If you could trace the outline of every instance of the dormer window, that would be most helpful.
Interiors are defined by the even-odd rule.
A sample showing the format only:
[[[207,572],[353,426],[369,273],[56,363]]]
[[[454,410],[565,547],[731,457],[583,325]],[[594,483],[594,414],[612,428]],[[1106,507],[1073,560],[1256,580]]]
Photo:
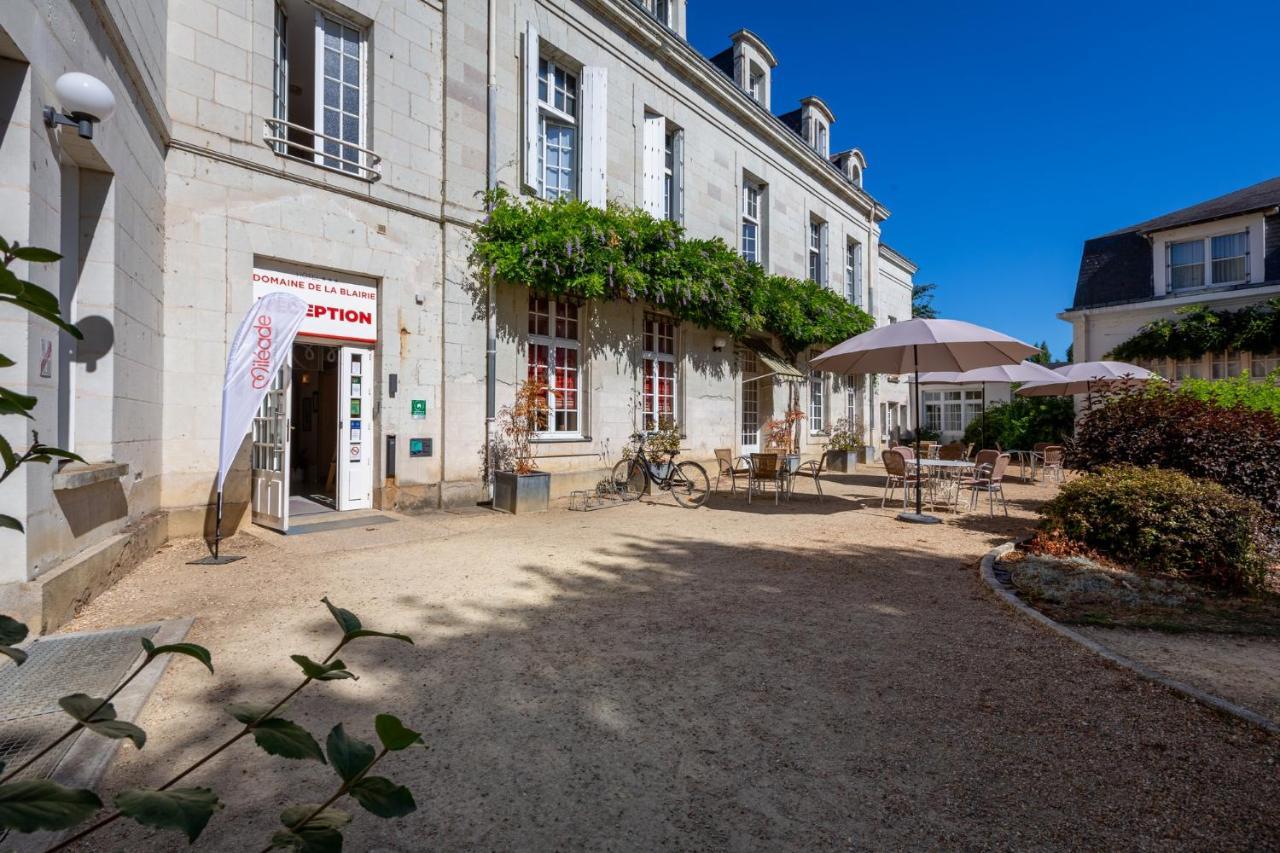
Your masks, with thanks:
[[[759,103],[763,104],[764,82],[764,75],[753,69],[749,76],[748,89],[748,93],[752,99]]]
[[[672,25],[671,14],[672,0],[654,0],[653,9],[655,18],[664,25],[669,27]]]
[[[862,169],[855,163],[851,165],[849,174],[851,182],[860,189],[862,185]]]
[[[836,119],[824,102],[819,97],[811,96],[801,100],[801,108],[797,111],[781,118],[785,121],[798,114],[798,123],[793,119],[792,127],[798,130],[801,136],[808,146],[825,159],[830,158],[830,126]]]

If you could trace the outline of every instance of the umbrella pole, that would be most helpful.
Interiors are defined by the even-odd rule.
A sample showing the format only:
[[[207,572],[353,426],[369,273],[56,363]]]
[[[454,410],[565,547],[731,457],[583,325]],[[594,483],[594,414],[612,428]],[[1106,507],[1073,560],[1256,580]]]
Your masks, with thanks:
[[[920,452],[921,448],[921,438],[920,434],[922,421],[922,414],[920,406],[921,400],[919,382],[918,347],[913,344],[913,362],[915,369],[915,381],[914,385],[916,417],[916,433],[915,437],[917,465],[916,490],[916,515],[923,515],[922,508],[922,468]]]
[[[981,383],[982,391],[982,407],[981,416],[980,439],[980,449],[986,449],[985,434],[986,398],[985,381]]]

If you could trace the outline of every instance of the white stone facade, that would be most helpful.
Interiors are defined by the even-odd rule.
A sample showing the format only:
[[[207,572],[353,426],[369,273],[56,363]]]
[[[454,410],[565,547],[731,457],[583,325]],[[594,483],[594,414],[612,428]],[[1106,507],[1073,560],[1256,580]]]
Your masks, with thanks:
[[[0,8],[0,36],[31,52],[24,70],[5,64],[19,97],[4,144],[0,234],[58,248],[58,143],[37,120],[55,77],[64,70],[88,70],[112,86],[121,108],[94,144],[113,173],[113,260],[96,237],[86,251],[113,286],[92,302],[114,329],[115,343],[77,386],[76,411],[99,426],[80,443],[95,460],[127,463],[122,514],[78,538],[39,468],[4,489],[0,507],[32,520],[22,556],[6,548],[2,569],[9,580],[25,580],[148,513],[164,511],[172,536],[207,529],[217,447],[221,380],[229,338],[253,299],[252,270],[263,267],[376,286],[379,337],[373,351],[373,506],[411,510],[483,499],[482,461],[486,424],[486,299],[467,257],[492,154],[499,186],[532,193],[530,70],[541,56],[562,64],[582,80],[575,169],[578,195],[658,210],[645,126],[679,135],[673,214],[693,237],[718,237],[742,247],[744,182],[759,188],[757,259],[772,273],[818,280],[871,312],[878,323],[910,318],[913,263],[879,242],[888,210],[863,188],[866,158],[853,148],[829,158],[840,125],[817,98],[802,108],[821,117],[824,134],[807,139],[775,116],[788,110],[771,98],[772,53],[750,32],[735,33],[729,49],[742,75],[724,72],[684,42],[685,2],[495,0],[492,152],[487,87],[490,31],[486,3],[421,0],[111,2],[92,5],[112,11],[135,74],[120,80],[107,40],[87,36],[95,22],[51,21],[43,4],[23,1]],[[646,308],[621,304],[589,304],[581,308],[579,428],[538,442],[539,466],[553,473],[554,495],[596,481],[616,459],[638,420]],[[709,459],[717,447],[746,448],[740,350],[720,332],[681,323],[675,331],[676,411],[692,458]],[[824,376],[796,384],[796,403],[816,415],[802,431],[804,452],[816,452],[834,420],[848,414],[878,443],[889,417],[907,423],[908,385],[882,377],[857,386]],[[502,406],[529,369],[529,293],[506,285],[496,289],[496,402]],[[21,368],[5,370],[6,382],[41,396],[41,435],[58,435],[56,383],[36,376],[41,331],[26,321],[10,327],[27,341]],[[786,407],[790,387],[762,379],[754,396],[759,424]],[[227,487],[231,524],[241,521],[248,498],[248,452]],[[408,455],[410,437],[432,439],[431,455]],[[75,33],[104,53],[71,52]],[[398,437],[395,460],[385,458],[390,434]],[[336,142],[318,142],[309,127],[326,131]],[[410,414],[417,400],[426,401],[425,417]],[[6,418],[6,436],[23,444]]]

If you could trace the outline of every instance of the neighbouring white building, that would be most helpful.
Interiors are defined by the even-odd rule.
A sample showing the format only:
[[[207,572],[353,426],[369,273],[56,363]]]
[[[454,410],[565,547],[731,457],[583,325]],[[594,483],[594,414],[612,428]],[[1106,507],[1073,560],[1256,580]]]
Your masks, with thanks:
[[[1074,361],[1100,360],[1155,320],[1176,318],[1179,309],[1203,305],[1215,310],[1237,310],[1280,297],[1280,177],[1272,179],[1085,241],[1073,305],[1058,316],[1072,325]],[[1280,352],[1258,353],[1227,350],[1189,358],[1139,359],[1140,365],[1173,380],[1190,377],[1226,378],[1247,372],[1257,379],[1280,367]]]
[[[37,395],[40,436],[71,442],[91,464],[54,471],[33,467],[0,490],[0,510],[30,519],[27,537],[0,530],[0,593],[49,626],[164,537],[208,533],[218,434],[220,385],[229,338],[255,297],[278,288],[301,293],[313,304],[288,368],[278,377],[227,487],[228,526],[251,520],[284,531],[302,514],[373,508],[412,511],[482,501],[486,419],[529,374],[551,376],[557,409],[536,450],[557,495],[596,481],[613,465],[630,433],[658,415],[674,415],[695,458],[759,448],[763,424],[795,396],[807,415],[803,450],[816,453],[837,417],[856,421],[873,447],[909,423],[909,382],[892,376],[845,382],[808,371],[805,352],[789,363],[768,335],[737,342],[648,308],[619,303],[559,303],[501,284],[490,302],[469,263],[471,233],[490,185],[545,198],[570,195],[598,205],[612,199],[680,222],[692,237],[719,237],[773,273],[818,281],[885,323],[910,318],[913,263],[880,241],[889,210],[868,191],[868,161],[857,147],[833,145],[838,119],[819,96],[783,106],[772,94],[779,61],[755,33],[737,30],[722,53],[706,58],[686,41],[684,0],[298,0],[95,3],[64,9],[20,0],[0,6],[4,117],[0,233],[79,258],[79,278],[46,281],[96,336],[77,348],[31,319],[0,318],[26,344],[18,367],[0,370],[5,385]],[[59,74],[84,70],[109,85],[120,107],[88,146],[39,120]],[[0,427],[15,446],[24,446],[23,426],[6,417]]]

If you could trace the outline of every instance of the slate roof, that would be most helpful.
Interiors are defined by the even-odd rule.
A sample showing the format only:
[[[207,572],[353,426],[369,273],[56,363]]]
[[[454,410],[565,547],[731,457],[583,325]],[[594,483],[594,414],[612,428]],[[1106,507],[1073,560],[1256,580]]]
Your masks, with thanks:
[[[1280,176],[1212,199],[1085,241],[1071,310],[1145,300],[1154,297],[1152,245],[1147,235],[1164,230],[1269,209],[1280,205]],[[1267,277],[1271,278],[1272,264],[1269,259]],[[1268,229],[1274,227],[1269,217]]]

